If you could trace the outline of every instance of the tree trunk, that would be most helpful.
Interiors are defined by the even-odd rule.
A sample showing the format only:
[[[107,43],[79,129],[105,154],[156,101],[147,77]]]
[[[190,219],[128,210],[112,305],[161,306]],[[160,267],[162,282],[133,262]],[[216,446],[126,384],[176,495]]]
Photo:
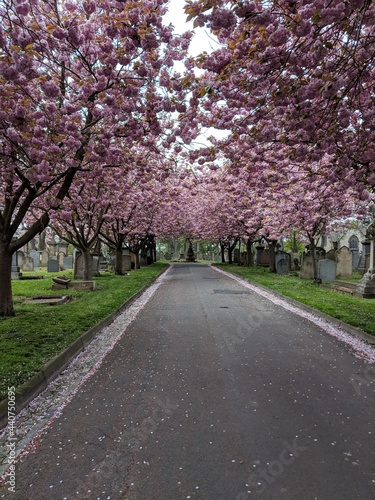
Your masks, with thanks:
[[[86,281],[91,281],[93,277],[93,260],[90,249],[84,249],[86,250],[82,250],[83,264],[83,280]]]
[[[313,265],[313,269],[314,281],[318,281],[319,279],[318,274],[318,270],[316,254],[316,249],[315,242],[314,238],[309,238],[310,244],[310,252],[312,257]]]
[[[220,244],[221,254],[221,262],[224,263],[225,263],[225,249],[224,244],[223,246],[221,242]]]
[[[0,316],[14,316],[13,302],[12,297],[11,273],[12,271],[12,255],[7,249],[5,245],[0,245]]]
[[[275,273],[276,273],[276,263],[275,259],[276,255],[276,248],[277,240],[271,240],[273,241],[269,241],[269,253],[270,265],[269,263],[270,268],[270,272]]]
[[[228,262],[229,264],[233,264],[232,250],[230,245],[228,248]]]
[[[251,266],[252,264],[252,246],[253,244],[250,238],[249,237],[246,243],[246,249],[247,255],[246,264],[247,266]]]
[[[118,275],[122,275],[124,274],[122,270],[122,243],[121,246],[116,248],[115,253],[115,274]]]

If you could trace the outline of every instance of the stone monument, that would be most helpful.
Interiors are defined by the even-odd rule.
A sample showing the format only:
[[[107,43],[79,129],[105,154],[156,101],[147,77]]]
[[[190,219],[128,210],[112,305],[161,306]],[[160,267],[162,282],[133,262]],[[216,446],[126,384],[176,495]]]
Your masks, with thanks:
[[[375,220],[367,229],[366,233],[366,237],[370,242],[370,252],[369,267],[367,271],[363,276],[359,283],[358,282],[357,288],[354,294],[355,296],[359,296],[365,298],[375,298],[375,250],[374,246],[375,242]]]

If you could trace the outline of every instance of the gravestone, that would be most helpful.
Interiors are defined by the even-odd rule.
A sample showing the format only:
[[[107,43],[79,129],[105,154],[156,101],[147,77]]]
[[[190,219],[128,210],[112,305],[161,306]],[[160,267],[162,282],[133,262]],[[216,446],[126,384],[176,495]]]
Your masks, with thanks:
[[[359,250],[357,249],[351,249],[352,255],[352,267],[353,271],[358,269],[360,256],[359,255]]]
[[[281,274],[285,275],[289,273],[290,271],[290,256],[288,253],[284,252],[279,252],[275,255],[275,259],[276,269],[277,274]]]
[[[34,271],[34,259],[30,256],[26,256],[23,258],[22,265],[22,270],[26,272],[30,272]]]
[[[67,256],[65,256],[63,260],[63,268],[66,269],[73,269],[73,256],[71,255]]]
[[[47,267],[48,261],[50,257],[49,253],[45,248],[41,253],[41,258],[40,263],[41,261],[41,267]]]
[[[264,246],[260,245],[256,247],[255,264],[258,265],[260,265],[261,260],[261,256],[264,249]]]
[[[337,251],[337,278],[344,279],[351,279],[353,274],[352,253],[348,247],[344,246]]]
[[[321,259],[318,263],[318,275],[322,283],[327,283],[335,281],[336,277],[336,272],[337,266],[336,262],[333,261],[329,259]]]
[[[123,250],[122,253],[122,268],[121,266],[122,273],[124,273],[130,271],[132,267],[131,264],[131,258],[130,251],[128,250]]]
[[[219,262],[221,261],[221,257],[220,254],[216,253],[214,255],[214,260],[215,262]]]
[[[332,249],[330,250],[326,253],[326,259],[333,260],[331,261],[336,261],[336,251]]]
[[[47,267],[47,271],[52,273],[55,272],[59,272],[59,263],[57,258],[51,258],[48,260]]]
[[[234,249],[233,258],[233,263],[238,264],[239,262],[240,254],[240,250],[237,248]]]
[[[301,278],[299,279],[313,279],[314,277],[313,261],[313,257],[309,254],[303,253],[301,257],[300,273],[299,277]]]
[[[79,252],[77,252],[75,257],[74,270],[74,279],[83,279],[84,265],[83,257],[81,253]]]
[[[367,270],[369,267],[369,258],[370,252],[371,242],[367,237],[365,240],[361,242],[362,244],[362,250],[360,258],[358,265],[358,270],[359,274],[363,275]]]
[[[20,279],[22,275],[21,271],[20,273],[20,268],[18,265],[18,252],[14,252],[12,256],[12,260],[11,277],[12,280]]]
[[[365,257],[368,258],[368,265],[367,272],[363,276],[359,283],[358,283],[355,295],[365,298],[375,298],[375,222],[374,222],[368,226],[366,233],[366,238],[370,243],[370,255]]]
[[[64,259],[66,254],[63,252],[59,251],[58,254],[58,258],[59,266],[60,270],[63,270],[64,268]]]
[[[31,250],[29,254],[32,259],[33,259],[34,264],[34,270],[39,270],[41,266],[40,265],[40,252],[35,250]]]

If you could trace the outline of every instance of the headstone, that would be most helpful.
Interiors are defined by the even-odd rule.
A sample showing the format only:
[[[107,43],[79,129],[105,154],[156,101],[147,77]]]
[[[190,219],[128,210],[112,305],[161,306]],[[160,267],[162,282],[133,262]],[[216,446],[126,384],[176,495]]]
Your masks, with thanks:
[[[260,245],[258,246],[256,246],[256,252],[255,263],[256,265],[260,265],[261,260],[261,256],[264,249],[264,246]]]
[[[132,267],[131,264],[131,256],[129,250],[123,250],[122,253],[122,273],[124,273],[130,271]]]
[[[64,268],[64,258],[66,254],[63,252],[59,251],[58,254],[58,258],[59,266],[60,270],[63,270]]]
[[[238,264],[239,262],[240,254],[240,250],[237,248],[235,248],[233,254],[233,263]]]
[[[315,249],[315,253],[317,260],[326,259],[326,252],[324,248],[322,247],[316,247]]]
[[[22,262],[22,270],[26,272],[30,272],[34,271],[34,262],[33,258],[29,256],[25,256]]]
[[[33,239],[29,241],[28,246],[29,244],[30,253],[32,252],[30,251],[36,250],[37,242],[35,239]]]
[[[48,241],[49,251],[50,249],[50,254],[51,256],[55,256],[56,255],[56,251],[57,243],[53,241],[49,242]]]
[[[73,269],[73,256],[71,255],[67,255],[69,256],[65,256],[63,260],[63,268],[66,269]]]
[[[358,266],[358,270],[359,274],[363,275],[367,270],[369,267],[369,259],[368,257],[370,254],[371,241],[367,238],[366,239],[362,241],[362,250],[361,255]],[[367,258],[368,262],[365,262]]]
[[[353,271],[358,269],[360,257],[359,254],[359,250],[357,249],[351,249],[352,255],[352,267]]]
[[[49,253],[45,248],[41,253],[41,267],[47,267],[48,261],[50,257]]]
[[[313,257],[311,255],[304,253],[301,257],[300,275],[298,276],[302,279],[313,279],[314,277],[313,261]]]
[[[288,274],[290,271],[290,255],[285,252],[278,252],[275,256],[276,272],[283,275]]]
[[[47,271],[52,273],[55,272],[59,272],[59,263],[57,258],[51,258],[48,260],[47,267]]]
[[[336,277],[336,270],[337,266],[335,262],[329,259],[321,259],[318,263],[318,274],[320,279],[322,283],[327,283],[335,281]]]
[[[331,261],[336,261],[336,251],[333,249],[329,250],[326,254],[326,259],[333,260]]]
[[[99,271],[99,256],[93,254],[92,259],[93,275],[95,276],[99,276],[100,272]]]
[[[29,255],[33,260],[34,264],[34,270],[39,270],[41,266],[40,265],[40,252],[35,250],[31,250]]]
[[[370,254],[368,257],[368,269],[358,284],[356,290],[355,295],[365,298],[375,298],[375,221],[367,228],[366,234],[366,238],[370,241]]]
[[[348,247],[344,246],[337,251],[337,277],[341,279],[351,279],[353,274],[352,253]]]
[[[11,277],[12,280],[20,279],[22,275],[21,271],[20,273],[20,268],[18,265],[18,256],[17,252],[14,252],[12,256],[12,260]]]
[[[214,255],[214,261],[216,262],[220,262],[221,260],[220,254],[216,253]]]

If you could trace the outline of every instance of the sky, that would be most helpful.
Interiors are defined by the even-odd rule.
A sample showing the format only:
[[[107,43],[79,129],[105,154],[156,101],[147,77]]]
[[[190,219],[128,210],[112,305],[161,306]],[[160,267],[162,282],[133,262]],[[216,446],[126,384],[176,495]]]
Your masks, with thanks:
[[[195,56],[204,51],[210,52],[219,46],[213,40],[212,34],[208,35],[208,30],[201,28],[193,28],[193,22],[186,22],[187,17],[183,9],[185,4],[184,0],[170,0],[169,5],[169,11],[165,17],[166,24],[172,23],[175,28],[175,32],[179,34],[189,30],[194,30],[195,34],[191,42],[189,51],[191,55]]]

